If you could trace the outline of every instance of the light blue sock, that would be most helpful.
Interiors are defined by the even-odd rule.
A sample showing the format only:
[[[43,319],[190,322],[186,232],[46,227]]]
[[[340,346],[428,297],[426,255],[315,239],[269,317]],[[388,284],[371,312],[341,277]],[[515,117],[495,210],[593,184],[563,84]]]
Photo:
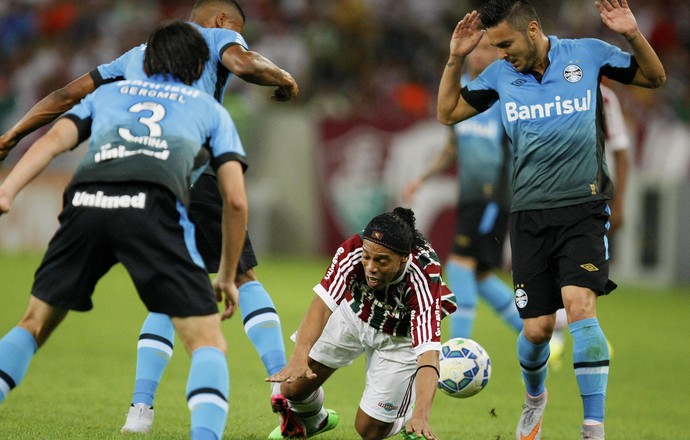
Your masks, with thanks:
[[[242,284],[239,289],[239,304],[245,331],[263,362],[268,375],[272,375],[282,369],[286,364],[286,356],[280,320],[270,296],[261,283],[257,281],[253,281]]]
[[[479,293],[491,306],[502,319],[517,332],[521,331],[523,327],[523,323],[518,313],[514,300],[514,294],[510,287],[500,280],[500,278],[493,273],[486,278],[478,282],[478,289]]]
[[[478,290],[474,272],[463,266],[453,262],[449,262],[446,266],[445,276],[449,285],[456,296],[457,305],[457,309],[450,317],[450,328],[451,338],[461,337],[466,338],[471,337],[472,330],[476,315],[476,310],[478,299]]]
[[[188,404],[191,414],[191,440],[218,440],[222,438],[225,427],[228,410],[229,380],[228,367],[224,352],[214,347],[201,347],[193,352],[191,356],[191,363],[186,392]]]
[[[27,370],[31,360],[38,347],[33,335],[28,331],[21,327],[13,327],[0,341],[0,402],[4,401],[7,394],[21,382]]]
[[[517,349],[519,362],[521,367],[523,380],[525,384],[527,393],[533,397],[540,396],[545,390],[545,383],[547,375],[547,363],[550,353],[549,341],[541,344],[534,344],[525,337],[523,331],[520,331],[517,341]]]
[[[584,421],[604,423],[605,403],[609,369],[609,352],[605,336],[596,318],[589,318],[568,324],[573,338],[573,362],[575,374],[582,398],[584,411]]]
[[[153,406],[156,391],[163,373],[173,353],[174,333],[174,327],[169,315],[151,312],[148,316],[142,326],[137,347],[137,357],[136,376],[132,403],[142,403]]]

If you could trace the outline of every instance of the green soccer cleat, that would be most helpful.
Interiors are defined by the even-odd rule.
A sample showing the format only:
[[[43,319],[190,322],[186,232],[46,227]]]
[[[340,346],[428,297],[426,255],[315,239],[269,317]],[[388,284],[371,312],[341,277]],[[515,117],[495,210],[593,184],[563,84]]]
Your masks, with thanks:
[[[322,427],[314,432],[307,434],[307,439],[323,433],[329,431],[333,429],[338,425],[339,421],[339,416],[334,410],[330,409],[325,409],[327,413],[327,417],[323,423]]]
[[[313,432],[308,433],[305,435],[298,431],[294,431],[290,432],[286,430],[284,435],[281,426],[277,426],[268,436],[268,440],[279,440],[287,438],[298,439],[304,439],[313,437],[333,429],[339,424],[339,416],[333,409],[326,409],[327,417],[320,428]]]

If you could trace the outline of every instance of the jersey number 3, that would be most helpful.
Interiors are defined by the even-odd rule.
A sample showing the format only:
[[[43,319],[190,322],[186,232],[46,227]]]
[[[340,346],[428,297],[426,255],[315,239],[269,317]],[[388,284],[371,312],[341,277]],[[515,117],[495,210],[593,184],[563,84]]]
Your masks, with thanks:
[[[150,102],[141,102],[131,106],[128,110],[133,113],[139,113],[145,111],[152,113],[148,116],[143,116],[138,119],[139,122],[147,127],[149,131],[148,136],[155,137],[160,137],[162,134],[162,127],[158,123],[165,117],[166,111],[164,106],[158,103]],[[124,139],[130,139],[135,137],[127,127],[120,127],[117,133]]]

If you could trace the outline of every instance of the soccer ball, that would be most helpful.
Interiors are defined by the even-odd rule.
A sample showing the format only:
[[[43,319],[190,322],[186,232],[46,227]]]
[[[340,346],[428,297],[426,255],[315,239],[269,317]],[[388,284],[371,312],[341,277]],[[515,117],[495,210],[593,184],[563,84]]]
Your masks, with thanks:
[[[446,394],[452,397],[463,398],[474,396],[487,386],[491,373],[491,361],[487,352],[476,341],[465,338],[453,338],[442,344],[440,355],[440,376],[438,382],[438,388]]]

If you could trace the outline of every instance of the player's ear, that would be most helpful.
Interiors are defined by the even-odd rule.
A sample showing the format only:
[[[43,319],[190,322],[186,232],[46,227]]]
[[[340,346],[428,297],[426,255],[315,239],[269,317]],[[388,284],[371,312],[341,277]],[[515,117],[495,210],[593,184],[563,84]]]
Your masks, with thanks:
[[[228,18],[225,12],[220,11],[222,12],[217,13],[215,17],[215,27],[218,28],[224,28],[224,25]]]

